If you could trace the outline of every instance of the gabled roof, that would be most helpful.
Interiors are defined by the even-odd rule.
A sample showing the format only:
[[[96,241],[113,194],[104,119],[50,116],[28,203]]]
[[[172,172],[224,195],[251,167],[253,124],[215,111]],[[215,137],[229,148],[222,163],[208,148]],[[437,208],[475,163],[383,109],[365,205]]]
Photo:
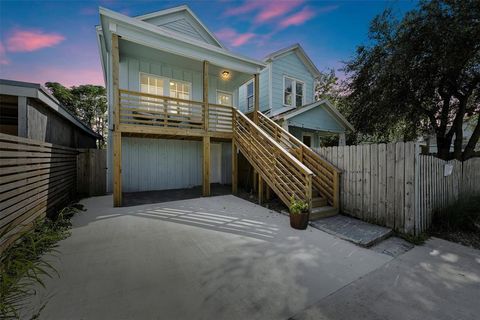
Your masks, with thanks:
[[[198,31],[200,37],[207,42],[222,48],[226,49],[224,46],[215,36],[201,21],[187,5],[178,6],[134,17],[136,19],[141,20],[147,22],[151,22],[161,28],[166,28],[170,30],[178,33],[183,36],[187,35],[183,32],[179,32],[169,27],[169,24],[177,22],[182,18],[177,15],[182,12],[189,21],[184,21],[187,27],[193,28],[197,33]],[[168,19],[169,16],[173,16],[173,19]],[[159,24],[153,23],[156,21],[160,22]]]
[[[142,45],[156,49],[162,50],[200,61],[204,60],[208,60],[213,64],[217,64],[221,66],[227,66],[232,70],[241,72],[252,73],[258,72],[266,66],[263,62],[229,51],[222,47],[201,41],[166,28],[163,28],[136,18],[133,18],[105,8],[99,7],[100,19],[100,26],[96,26],[97,34],[104,72],[104,76],[106,79],[106,58],[111,49],[111,35],[114,33],[120,36],[124,40],[138,43]]]
[[[38,99],[55,112],[65,119],[90,135],[98,139],[102,139],[102,136],[97,133],[71,113],[44,87],[39,84],[5,79],[0,79],[0,94],[3,94],[17,96],[22,96],[30,98]]]
[[[329,100],[323,99],[304,106],[300,108],[296,108],[292,110],[288,110],[280,114],[275,115],[271,116],[274,120],[287,120],[294,117],[299,115],[312,109],[321,106],[325,106],[327,111],[328,111],[333,115],[336,120],[346,128],[352,131],[355,131],[354,127],[348,121]]]
[[[295,52],[299,58],[300,58],[307,68],[314,76],[316,78],[320,77],[321,73],[320,72],[299,43],[297,43],[287,47],[279,50],[272,53],[268,55],[264,58],[264,62],[270,62],[280,57],[290,53]]]

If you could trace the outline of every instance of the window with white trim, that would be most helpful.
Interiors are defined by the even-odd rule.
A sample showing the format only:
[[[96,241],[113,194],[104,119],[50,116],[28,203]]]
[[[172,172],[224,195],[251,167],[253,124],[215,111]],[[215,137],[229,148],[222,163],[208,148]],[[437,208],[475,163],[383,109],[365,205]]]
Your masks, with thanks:
[[[230,93],[221,91],[217,91],[217,104],[228,106],[232,106],[233,102],[232,103],[233,97],[234,96]]]
[[[170,97],[187,100],[190,100],[190,84],[186,82],[173,80],[169,80],[169,93]]]
[[[294,107],[301,107],[304,103],[304,82],[285,76],[284,79],[284,99],[283,101],[284,105]]]
[[[253,80],[248,83],[247,84],[246,92],[247,106],[247,110],[249,111],[253,110],[254,106],[254,84]]]
[[[157,95],[164,95],[164,88],[165,82],[163,78],[151,76],[152,75],[142,74],[144,73],[140,74],[140,91],[144,93],[147,93]]]

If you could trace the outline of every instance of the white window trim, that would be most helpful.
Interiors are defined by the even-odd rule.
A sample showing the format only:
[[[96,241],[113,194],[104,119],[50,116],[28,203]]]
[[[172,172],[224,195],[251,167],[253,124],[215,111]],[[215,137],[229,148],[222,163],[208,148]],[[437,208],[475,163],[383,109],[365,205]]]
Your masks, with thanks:
[[[245,83],[245,95],[246,111],[248,112],[252,110],[254,110],[255,106],[255,85],[253,84],[253,92],[252,96],[254,99],[252,107],[252,109],[249,109],[248,102],[248,85],[251,83],[254,83],[254,79],[251,79]]]
[[[310,139],[311,143],[310,148],[313,148],[314,146],[314,134],[310,132],[302,132],[302,138],[301,142],[304,143],[303,140],[304,142],[303,138],[306,136],[309,136],[311,140]]]
[[[180,82],[188,85],[189,89],[190,97],[188,100],[192,100],[193,95],[192,88],[192,83],[188,81],[180,80],[176,79],[149,73],[143,72],[139,72],[138,81],[139,88],[139,92],[141,92],[141,76],[143,75],[152,77],[164,80],[164,95],[162,96],[170,97],[170,86],[169,82],[171,81]]]
[[[221,90],[217,89],[216,92],[216,103],[214,104],[218,104],[218,99],[219,93],[223,94],[227,94],[231,96],[232,102],[232,107],[234,107],[233,92]]]
[[[292,97],[293,95],[292,101],[292,105],[285,104],[285,81],[287,78],[296,82],[302,83],[303,87],[302,92],[302,106],[305,105],[305,97],[306,89],[305,82],[296,78],[292,77],[288,75],[283,75],[283,85],[282,98],[282,102],[283,106],[288,107],[292,107],[297,108],[296,103],[295,105],[296,99],[296,86],[295,82],[292,88]]]

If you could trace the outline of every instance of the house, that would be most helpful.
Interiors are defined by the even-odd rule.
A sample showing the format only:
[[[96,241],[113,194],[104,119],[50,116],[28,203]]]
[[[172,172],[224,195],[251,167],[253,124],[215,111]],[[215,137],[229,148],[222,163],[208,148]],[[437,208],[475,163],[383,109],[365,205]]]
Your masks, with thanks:
[[[7,134],[74,148],[97,148],[97,139],[102,139],[102,137],[65,109],[51,93],[45,88],[39,84],[9,80],[4,79],[0,79],[0,133]]]
[[[317,148],[321,146],[321,140],[323,136],[339,135],[339,145],[345,145],[345,133],[355,129],[328,100],[315,101],[315,84],[320,75],[319,71],[300,44],[295,44],[270,54],[263,60],[267,67],[260,74],[260,110],[299,139],[309,147]],[[249,81],[240,88],[240,96],[239,107],[244,113],[252,110],[253,81]]]
[[[113,192],[114,206],[121,206],[124,192],[177,189],[201,186],[203,195],[210,196],[212,183],[232,184],[232,194],[237,192],[239,159],[245,159],[252,168],[260,199],[272,192],[288,205],[292,196],[306,202],[310,209],[328,206],[338,212],[339,170],[277,124],[260,112],[260,102],[265,90],[262,85],[261,76],[268,63],[240,55],[225,48],[186,5],[135,17],[131,17],[100,7],[100,24],[96,30],[109,104],[109,134],[107,160],[108,191]],[[303,88],[311,98],[303,96],[302,107],[313,101],[313,79],[305,78],[311,86]],[[288,123],[295,124],[296,115],[289,115]],[[250,95],[246,96],[241,88],[246,88]],[[246,116],[248,110],[252,119]],[[272,56],[274,65],[277,58]],[[246,102],[250,107],[242,106]]]

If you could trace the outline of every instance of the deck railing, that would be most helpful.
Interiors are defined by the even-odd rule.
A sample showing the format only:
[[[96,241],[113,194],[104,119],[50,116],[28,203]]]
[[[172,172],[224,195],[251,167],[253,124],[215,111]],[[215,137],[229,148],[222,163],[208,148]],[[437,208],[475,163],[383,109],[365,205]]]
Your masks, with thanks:
[[[291,134],[269,118],[258,111],[258,126],[267,133],[281,146],[292,154],[303,164],[312,171],[314,175],[312,180],[314,189],[318,190],[327,200],[330,205],[336,208],[339,208],[339,195],[340,193],[339,178],[341,170],[337,168],[308,147]]]
[[[232,132],[232,114],[233,108],[228,106],[213,104],[207,104],[203,102],[176,98],[127,90],[119,90],[120,96],[120,124],[140,126],[152,126],[156,128],[183,129],[202,131],[207,130],[207,127],[209,132],[222,132],[227,133]],[[208,127],[205,117],[208,113]]]
[[[233,136],[234,142],[257,171],[283,202],[288,206],[292,195],[308,203],[311,209],[312,189],[312,171],[284,149],[273,139],[242,113],[235,109],[233,120],[234,127]]]

